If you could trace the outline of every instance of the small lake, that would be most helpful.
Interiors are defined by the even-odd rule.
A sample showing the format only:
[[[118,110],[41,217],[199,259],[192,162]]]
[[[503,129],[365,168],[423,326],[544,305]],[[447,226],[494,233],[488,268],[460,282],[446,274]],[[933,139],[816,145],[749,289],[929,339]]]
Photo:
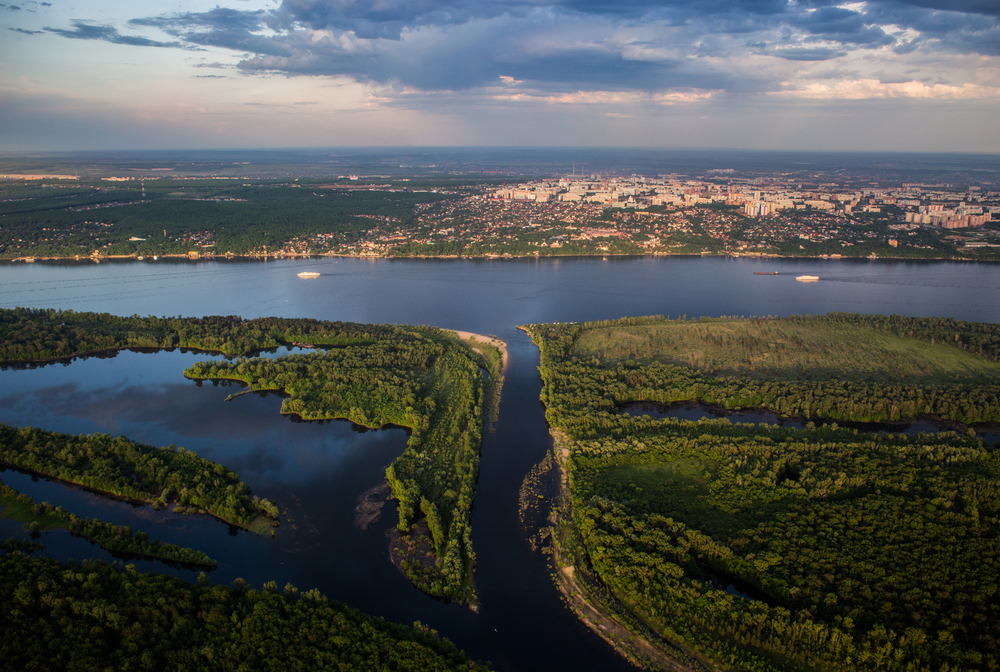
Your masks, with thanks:
[[[843,311],[945,316],[1000,323],[1000,265],[948,262],[851,261],[612,257],[505,261],[312,259],[259,262],[242,261],[0,264],[0,306],[49,307],[120,314],[281,316],[369,322],[425,324],[498,336],[509,343],[510,357],[496,431],[485,436],[473,520],[473,542],[478,558],[476,580],[482,603],[480,614],[430,598],[413,588],[389,563],[385,530],[395,524],[394,507],[387,504],[379,521],[362,530],[354,522],[358,497],[380,483],[384,469],[406,446],[402,429],[360,432],[348,422],[302,423],[279,414],[280,397],[250,393],[225,402],[239,387],[186,381],[182,369],[211,356],[191,352],[123,353],[28,369],[0,370],[0,422],[70,432],[106,432],[157,445],[182,445],[237,471],[259,495],[276,501],[289,517],[273,539],[235,530],[206,516],[184,516],[102,499],[81,490],[7,471],[0,478],[24,492],[76,512],[132,526],[162,540],[196,547],[220,561],[210,579],[225,584],[240,576],[256,586],[272,580],[322,592],[369,613],[407,624],[420,619],[476,657],[492,661],[495,670],[632,669],[564,607],[547,573],[546,556],[531,549],[518,517],[518,491],[523,478],[552,445],[539,399],[538,352],[517,324],[608,319],[631,315],[783,315]],[[46,555],[59,558],[112,557],[86,541],[62,532],[42,533]],[[169,572],[193,581],[197,573],[139,560],[140,570]],[[0,521],[0,535],[25,536],[16,522]],[[796,274],[819,275],[819,283],[796,283]],[[317,279],[301,280],[295,274],[305,270],[321,272]],[[779,276],[754,276],[753,271],[779,271]]]

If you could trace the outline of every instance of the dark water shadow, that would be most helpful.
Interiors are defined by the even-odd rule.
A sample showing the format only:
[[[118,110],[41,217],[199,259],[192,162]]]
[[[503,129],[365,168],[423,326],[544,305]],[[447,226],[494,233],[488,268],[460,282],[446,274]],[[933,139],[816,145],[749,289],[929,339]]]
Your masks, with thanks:
[[[648,416],[654,419],[671,419],[693,421],[724,418],[733,423],[777,425],[783,427],[801,429],[835,423],[838,427],[855,429],[859,432],[882,434],[888,433],[914,435],[925,433],[952,432],[965,433],[971,428],[976,432],[976,436],[988,444],[995,444],[1000,438],[1000,426],[989,424],[967,425],[945,421],[937,418],[921,418],[910,421],[888,422],[857,422],[834,420],[812,419],[785,416],[762,409],[751,409],[731,410],[718,406],[689,401],[676,402],[669,404],[641,401],[622,404],[617,407],[618,414],[636,417]]]

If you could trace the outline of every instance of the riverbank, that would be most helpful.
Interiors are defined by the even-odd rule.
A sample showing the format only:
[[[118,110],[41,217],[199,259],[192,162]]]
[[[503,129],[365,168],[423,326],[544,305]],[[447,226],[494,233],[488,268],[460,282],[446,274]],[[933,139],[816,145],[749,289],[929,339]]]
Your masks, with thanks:
[[[704,672],[713,668],[707,665],[692,651],[678,643],[663,639],[627,606],[590,576],[586,551],[574,521],[569,470],[570,449],[568,437],[558,428],[549,425],[549,433],[553,442],[551,453],[558,476],[557,492],[550,507],[548,519],[549,531],[540,533],[537,538],[549,538],[551,555],[550,574],[566,605],[587,627],[613,647],[616,651],[634,665],[647,669],[675,672]],[[526,332],[540,351],[543,345],[526,326],[520,325],[516,329]],[[522,493],[522,514],[525,501],[543,498],[540,493]],[[623,620],[622,615],[627,615],[628,624]],[[527,480],[524,487],[531,488]]]
[[[20,472],[33,477],[39,477],[55,482],[77,487],[85,491],[110,499],[136,505],[151,505],[155,510],[162,502],[158,499],[146,499],[123,496],[73,480],[17,465],[0,462],[0,467]],[[262,514],[246,523],[240,523],[224,518],[214,511],[196,506],[186,507],[175,501],[172,512],[182,515],[207,515],[233,527],[252,532],[259,535],[273,534],[273,521]],[[169,507],[169,501],[166,506],[161,506],[159,510]]]
[[[497,338],[460,330],[442,329],[442,331],[446,331],[454,334],[464,341],[468,342],[474,351],[481,355],[485,356],[481,349],[477,348],[475,344],[482,343],[494,347],[500,352],[501,358],[501,374],[506,370],[509,360],[507,345],[505,342]]]
[[[582,570],[586,554],[574,524],[570,491],[568,464],[570,451],[567,438],[559,429],[551,428],[554,460],[558,473],[558,493],[549,514],[551,547],[551,575],[567,606],[585,625],[614,648],[617,652],[639,668],[673,672],[705,672],[713,668],[698,659],[693,652],[676,643],[661,638],[623,603],[596,583]],[[633,624],[626,624],[617,614],[628,613]]]
[[[428,260],[508,260],[541,259],[602,258],[723,257],[734,259],[809,260],[839,261],[860,260],[899,261],[969,261],[1000,262],[1000,254],[983,257],[981,251],[974,256],[956,255],[852,255],[823,254],[817,255],[802,255],[756,252],[686,252],[652,251],[643,253],[598,251],[588,254],[548,254],[534,253],[514,254],[510,253],[492,254],[452,254],[430,255],[426,254],[406,255],[393,254],[389,251],[382,253],[352,253],[328,251],[320,253],[216,254],[212,253],[144,255],[62,256],[44,256],[0,258],[0,264],[69,261],[100,263],[106,261],[138,261],[154,263],[160,260],[201,262],[230,260],[271,261],[299,259],[305,260],[331,258],[359,259]]]

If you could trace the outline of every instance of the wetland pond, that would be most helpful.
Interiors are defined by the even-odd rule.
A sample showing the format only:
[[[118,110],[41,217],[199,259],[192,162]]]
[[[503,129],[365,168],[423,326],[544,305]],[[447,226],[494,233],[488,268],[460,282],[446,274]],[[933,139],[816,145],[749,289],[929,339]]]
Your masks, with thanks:
[[[941,420],[925,418],[911,421],[889,422],[854,422],[788,417],[761,409],[747,409],[731,410],[716,406],[692,402],[677,402],[670,404],[662,404],[654,402],[629,402],[619,406],[617,410],[621,414],[637,417],[648,416],[653,419],[670,419],[692,421],[726,419],[735,424],[760,424],[801,429],[826,424],[835,424],[839,427],[854,429],[861,433],[902,433],[913,435],[924,433],[955,432],[964,433],[969,429],[963,425],[955,425]],[[972,427],[978,437],[988,444],[996,444],[1000,437],[1000,428],[994,425],[978,426]]]

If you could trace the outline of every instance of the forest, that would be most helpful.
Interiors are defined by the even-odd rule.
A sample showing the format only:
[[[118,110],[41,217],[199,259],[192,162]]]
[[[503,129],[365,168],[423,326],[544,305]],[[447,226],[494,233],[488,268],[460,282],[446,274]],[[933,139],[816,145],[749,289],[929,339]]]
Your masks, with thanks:
[[[172,445],[161,448],[135,442],[123,436],[115,437],[105,434],[78,435],[53,432],[30,427],[18,428],[0,424],[0,465],[56,479],[129,500],[150,503],[158,509],[174,504],[176,510],[204,511],[231,524],[264,533],[278,524],[278,507],[268,500],[254,496],[237,474],[223,465],[198,456],[194,451]]]
[[[568,479],[554,535],[560,565],[572,566],[589,599],[614,613],[622,623],[656,632],[671,651],[684,651],[701,664],[731,670],[990,670],[1000,668],[1000,454],[969,431],[922,434],[868,434],[839,426],[831,420],[865,420],[899,403],[898,417],[994,418],[996,400],[973,404],[978,395],[994,394],[998,326],[932,318],[831,314],[826,316],[744,320],[735,318],[668,321],[661,317],[525,327],[541,350],[542,397]],[[618,415],[617,405],[632,400],[672,401],[698,399],[732,407],[759,406],[815,419],[806,429],[731,423],[728,419],[692,421]],[[822,366],[819,343],[846,338],[872,361],[867,368]],[[913,385],[887,382],[903,369]],[[922,405],[902,405],[912,394]],[[828,405],[830,393],[844,398]]]
[[[368,345],[351,345],[313,353],[227,361],[199,362],[184,372],[190,379],[239,380],[251,390],[280,390],[289,396],[283,400],[281,412],[312,420],[342,418],[373,429],[394,424],[411,430],[406,451],[387,468],[387,480],[398,505],[398,529],[403,538],[400,566],[414,584],[430,594],[470,604],[477,603],[471,574],[475,560],[471,539],[471,510],[475,491],[487,390],[500,385],[500,357],[490,345],[476,344],[490,355],[481,358],[455,336],[432,327],[401,327]],[[484,383],[479,367],[489,370],[489,383]]]
[[[113,186],[97,184],[61,185],[56,189],[25,185],[5,190],[8,197],[1,202],[0,259],[26,256],[87,257],[96,252],[105,255],[150,255],[185,254],[191,251],[241,255],[279,249],[297,238],[321,236],[340,243],[354,242],[375,226],[377,218],[390,218],[406,223],[412,219],[415,204],[436,202],[452,197],[430,191],[332,189],[321,183],[293,183],[255,180],[255,184],[214,180],[146,180],[145,195],[136,182]]]
[[[7,670],[144,670],[178,672],[186,670],[301,671],[313,670],[402,671],[447,670],[470,672],[489,669],[470,660],[450,642],[419,622],[413,627],[392,624],[328,600],[316,590],[301,591],[289,583],[281,591],[273,581],[257,590],[239,578],[230,586],[211,585],[203,573],[197,585],[164,575],[137,572],[133,567],[94,561],[64,564],[50,559],[29,557],[33,545],[6,542],[0,562],[0,621],[5,636],[0,640],[0,659]]]
[[[30,495],[21,493],[0,481],[0,517],[11,518],[26,523],[26,530],[33,534],[41,530],[52,528],[66,528],[76,535],[90,540],[106,550],[132,557],[154,558],[189,565],[214,568],[218,563],[202,552],[149,538],[144,532],[133,532],[129,526],[114,525],[97,519],[79,517],[58,506],[54,506],[46,502],[36,503]]]

